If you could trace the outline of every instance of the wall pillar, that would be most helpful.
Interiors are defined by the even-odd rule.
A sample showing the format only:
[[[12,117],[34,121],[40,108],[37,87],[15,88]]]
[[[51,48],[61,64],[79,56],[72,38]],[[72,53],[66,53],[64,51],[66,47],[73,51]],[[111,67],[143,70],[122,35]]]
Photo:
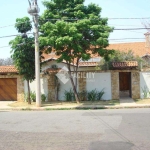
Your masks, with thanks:
[[[140,97],[140,73],[138,72],[132,72],[131,75],[131,84],[132,98],[135,99],[139,99]]]
[[[55,101],[55,73],[52,73],[48,75],[48,101]]]
[[[17,76],[17,101],[23,102],[24,100],[24,84],[23,80],[21,76]]]
[[[80,72],[79,75],[78,82],[79,92],[86,91],[86,72]]]
[[[112,99],[119,99],[119,72],[111,72],[111,87],[112,95]]]

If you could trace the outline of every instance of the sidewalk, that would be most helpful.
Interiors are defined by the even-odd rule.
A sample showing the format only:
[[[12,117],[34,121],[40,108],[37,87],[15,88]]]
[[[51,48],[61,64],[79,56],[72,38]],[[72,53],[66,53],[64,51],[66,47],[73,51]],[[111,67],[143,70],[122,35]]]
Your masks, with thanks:
[[[55,103],[50,103],[47,105],[42,105],[41,107],[31,106],[26,106],[14,107],[8,106],[13,103],[15,102],[9,101],[10,102],[0,101],[0,111],[5,110],[10,111],[17,110],[15,111],[28,110],[63,110],[80,109],[115,109],[132,108],[150,108],[150,104],[136,104],[135,102],[133,103],[122,103],[114,105],[101,105],[95,102],[94,102],[90,104],[86,103],[87,104],[81,103],[82,104],[70,103],[59,103],[61,102]]]

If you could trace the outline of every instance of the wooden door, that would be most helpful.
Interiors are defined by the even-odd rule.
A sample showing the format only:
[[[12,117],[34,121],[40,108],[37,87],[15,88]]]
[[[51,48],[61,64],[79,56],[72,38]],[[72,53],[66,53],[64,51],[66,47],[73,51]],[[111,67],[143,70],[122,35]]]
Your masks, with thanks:
[[[119,83],[120,91],[124,91],[129,90],[130,94],[131,92],[131,73],[129,72],[120,72],[119,75]]]
[[[15,78],[1,78],[0,81],[0,101],[16,101],[17,99],[17,79]]]

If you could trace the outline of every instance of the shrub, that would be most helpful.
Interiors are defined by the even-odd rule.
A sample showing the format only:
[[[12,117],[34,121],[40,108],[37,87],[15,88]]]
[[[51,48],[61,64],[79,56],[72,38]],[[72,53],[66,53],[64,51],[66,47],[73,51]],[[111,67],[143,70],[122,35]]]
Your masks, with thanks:
[[[99,92],[97,92],[97,100],[101,100],[103,95],[104,95],[105,91],[104,93],[104,89],[103,89]]]
[[[95,88],[94,90],[93,90],[89,92],[88,91],[87,97],[89,101],[93,101],[97,99],[97,92]]]
[[[86,100],[90,101],[101,100],[103,95],[105,94],[103,93],[105,93],[103,88],[101,91],[98,91],[95,89],[91,91],[82,90],[84,91],[78,92],[78,94],[80,101],[85,101]],[[65,100],[68,101],[75,101],[75,97],[73,92],[71,88],[69,91],[66,91],[65,89],[64,96]]]
[[[45,102],[47,97],[46,96],[45,94],[41,94],[41,101],[44,102]]]
[[[71,88],[69,91],[66,91],[65,89],[64,96],[65,100],[68,101],[74,101],[75,99],[74,93],[73,92]]]
[[[31,90],[30,95],[31,101],[34,102],[36,101],[36,95],[35,90],[33,93]]]

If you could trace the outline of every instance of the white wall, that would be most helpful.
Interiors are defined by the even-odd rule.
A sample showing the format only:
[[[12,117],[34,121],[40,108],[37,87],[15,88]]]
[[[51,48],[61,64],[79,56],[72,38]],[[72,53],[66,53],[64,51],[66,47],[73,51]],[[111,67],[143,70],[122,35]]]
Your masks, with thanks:
[[[41,94],[45,94],[47,97],[48,93],[48,88],[47,79],[45,78],[40,78],[41,88]],[[35,79],[34,81],[30,83],[30,89],[33,93],[35,90],[36,84]],[[24,92],[27,93],[27,83],[28,82],[24,81]]]
[[[140,94],[141,98],[144,98],[142,88],[144,89],[145,88],[148,90],[146,91],[150,91],[150,72],[140,72]],[[149,96],[150,98],[150,95]]]
[[[58,69],[59,68],[63,68],[65,66],[66,68],[66,64],[64,63],[56,63],[58,62],[54,60],[52,61],[46,62],[46,63],[42,65],[42,71],[46,70],[47,69],[52,67],[52,65],[56,65]]]
[[[86,78],[87,78],[87,82],[86,87],[88,91],[90,91],[96,89],[99,91],[101,91],[104,87],[104,91],[105,93],[102,98],[105,100],[110,100],[112,98],[111,93],[111,74],[109,73],[95,73],[92,75],[93,74],[88,74]],[[65,84],[59,80],[60,84],[59,96],[59,100],[64,100],[64,94],[65,90],[68,91],[73,88],[72,87],[70,80]],[[47,69],[48,68],[52,68],[50,67],[54,64],[57,65],[58,68],[62,68],[67,65],[64,63],[58,63],[55,61],[50,61],[43,65],[42,66],[42,71]],[[41,83],[41,93],[47,95],[48,95],[48,89],[47,78],[42,78],[40,79]],[[35,91],[35,81],[33,81],[30,85],[31,91]],[[27,91],[27,84],[25,81],[25,94]],[[82,67],[82,71],[83,70],[88,70],[88,68],[86,67]],[[93,67],[89,68],[89,69],[93,70]],[[80,71],[81,69],[81,68],[79,69]]]
[[[94,79],[92,76],[90,79],[87,79],[86,87],[88,91],[90,91],[96,89],[97,91],[101,91],[104,87],[104,92],[105,92],[102,98],[104,100],[108,100],[112,99],[111,90],[111,74],[109,73],[95,73],[94,75]]]

